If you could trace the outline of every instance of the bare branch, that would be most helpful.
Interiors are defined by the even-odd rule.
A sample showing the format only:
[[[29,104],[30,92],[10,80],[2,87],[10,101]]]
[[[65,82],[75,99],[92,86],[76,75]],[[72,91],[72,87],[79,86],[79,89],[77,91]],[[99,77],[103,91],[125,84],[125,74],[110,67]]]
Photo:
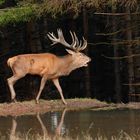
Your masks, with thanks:
[[[131,86],[129,85],[134,86],[140,86],[140,83],[134,83],[130,84],[124,84],[122,85]]]
[[[117,57],[110,57],[102,54],[102,56],[109,59],[116,60],[126,59],[134,57],[139,57],[140,55],[140,54],[134,54],[129,56]]]
[[[139,24],[132,26],[125,29],[124,28],[116,31],[115,32],[107,33],[96,33],[96,35],[108,36],[115,35],[121,32],[124,32],[131,29],[137,28],[140,24]]]
[[[125,40],[113,42],[105,42],[91,43],[89,42],[88,44],[96,46],[97,45],[127,45],[132,44],[130,45],[135,44],[140,44],[140,39],[136,39],[134,40]],[[126,47],[128,46],[123,46]]]
[[[93,14],[97,15],[101,15],[114,16],[120,16],[133,15],[139,15],[140,13],[140,12],[130,13],[100,13],[96,12]]]

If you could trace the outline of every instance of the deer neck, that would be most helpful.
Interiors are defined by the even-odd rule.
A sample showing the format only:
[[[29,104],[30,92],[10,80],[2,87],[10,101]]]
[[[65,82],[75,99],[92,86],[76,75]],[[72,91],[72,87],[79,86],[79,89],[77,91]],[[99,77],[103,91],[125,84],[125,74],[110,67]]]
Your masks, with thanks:
[[[63,75],[69,75],[74,70],[78,67],[75,65],[75,63],[74,63],[74,58],[71,55],[68,54],[68,55],[64,56],[61,58],[61,68],[60,69],[61,69],[61,72]],[[63,66],[62,66],[63,65]],[[62,69],[61,68],[62,68]]]

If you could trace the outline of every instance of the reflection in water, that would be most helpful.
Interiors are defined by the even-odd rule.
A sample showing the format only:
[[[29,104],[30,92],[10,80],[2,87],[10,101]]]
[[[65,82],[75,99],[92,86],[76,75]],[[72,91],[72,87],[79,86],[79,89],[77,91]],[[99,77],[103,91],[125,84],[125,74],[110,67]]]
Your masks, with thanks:
[[[9,140],[15,140],[16,138],[16,134],[15,136],[16,132],[16,129],[17,125],[16,118],[14,116],[12,119],[12,126],[10,130]]]
[[[118,136],[121,132],[125,132],[131,136],[139,134],[140,124],[140,110],[121,110],[99,111],[88,110],[74,111],[69,111],[65,109],[61,112],[60,111],[52,112],[48,112],[44,114],[28,115],[24,116],[12,117],[0,117],[0,140],[3,139],[8,140],[14,140],[18,138],[26,139],[26,137],[32,137],[32,139],[37,140],[40,136],[42,140],[46,140],[48,138],[55,139],[59,136],[65,137],[66,136],[73,137],[71,138],[75,139],[79,137],[83,138],[83,135],[87,135],[93,138],[100,136],[101,136],[105,137],[109,139],[113,136]],[[137,137],[140,138],[140,135]]]
[[[49,134],[46,127],[43,122],[39,113],[37,113],[36,117],[40,125],[42,132],[42,134],[41,139],[43,140],[47,140],[45,139],[49,137],[56,139],[58,135],[59,136],[62,136],[60,135],[64,133],[62,127],[64,119],[65,113],[66,113],[66,109],[64,109],[61,116],[60,122],[58,122],[58,115],[55,111],[54,113],[55,114],[51,116],[51,119],[55,121],[51,121],[53,127],[54,125],[55,127],[55,133],[53,135]],[[12,117],[12,123],[9,136],[9,140],[14,140],[21,136],[22,135],[17,135],[16,133],[17,125],[17,121],[15,117]],[[25,136],[27,137],[27,133]],[[34,136],[37,134],[33,134]],[[34,138],[35,140],[35,137]]]
[[[41,127],[43,134],[43,140],[45,140],[46,137],[48,137],[48,132],[42,121],[39,113],[37,114],[37,118],[41,126]]]

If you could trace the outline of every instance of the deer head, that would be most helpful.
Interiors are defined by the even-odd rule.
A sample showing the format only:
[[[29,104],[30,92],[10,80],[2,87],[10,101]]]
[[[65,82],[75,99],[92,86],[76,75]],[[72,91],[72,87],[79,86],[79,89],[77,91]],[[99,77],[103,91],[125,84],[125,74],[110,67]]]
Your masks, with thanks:
[[[67,51],[69,55],[71,55],[73,62],[72,60],[72,65],[74,69],[82,67],[84,67],[88,66],[88,64],[91,60],[92,59],[84,54],[85,53],[79,52],[83,50],[87,47],[87,40],[84,39],[84,37],[83,37],[83,41],[80,40],[80,42],[78,39],[75,33],[76,32],[71,32],[70,30],[70,32],[72,39],[72,43],[70,44],[65,41],[62,30],[60,29],[57,30],[58,36],[57,38],[54,34],[55,33],[50,33],[50,31],[47,35],[52,42],[53,42],[52,45],[54,45],[58,43],[62,44],[63,45],[67,48],[66,51]]]

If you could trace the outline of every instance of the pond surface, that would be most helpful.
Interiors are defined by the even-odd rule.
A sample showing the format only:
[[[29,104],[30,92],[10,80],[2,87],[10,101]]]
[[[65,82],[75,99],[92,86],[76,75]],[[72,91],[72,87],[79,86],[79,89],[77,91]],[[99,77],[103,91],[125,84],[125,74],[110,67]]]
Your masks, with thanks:
[[[48,112],[44,114],[29,115],[23,116],[14,117],[10,116],[6,117],[0,117],[0,140],[4,139],[9,140],[7,139],[14,140],[16,136],[17,137],[27,137],[27,135],[31,135],[34,136],[34,139],[37,139],[37,136],[45,137],[49,137],[53,138],[57,135],[59,135],[63,137],[68,136],[73,138],[74,140],[78,136],[82,138],[83,138],[83,135],[87,135],[93,138],[100,136],[101,136],[105,137],[109,139],[113,136],[118,136],[122,132],[124,132],[130,135],[136,135],[140,133],[140,110],[112,110],[96,111],[89,109],[88,110],[70,111],[66,110],[62,111]]]

